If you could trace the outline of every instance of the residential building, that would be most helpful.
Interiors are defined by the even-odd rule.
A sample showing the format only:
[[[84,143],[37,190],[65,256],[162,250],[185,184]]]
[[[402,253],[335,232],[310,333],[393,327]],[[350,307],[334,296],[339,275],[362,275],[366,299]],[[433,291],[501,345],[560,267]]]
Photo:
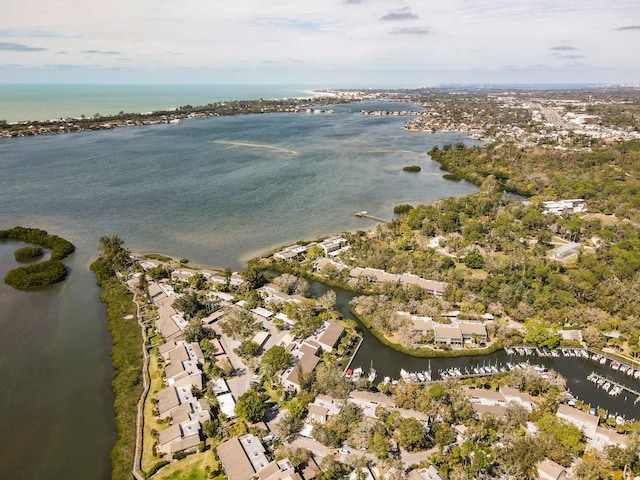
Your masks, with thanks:
[[[477,322],[458,322],[458,326],[460,330],[462,337],[463,342],[472,343],[483,343],[487,342],[488,338],[486,328],[484,324]]]
[[[577,426],[587,438],[591,439],[595,438],[599,420],[599,418],[584,411],[564,404],[560,405],[556,414],[558,418],[565,420]]]
[[[563,260],[573,255],[578,253],[581,247],[581,244],[573,242],[571,242],[558,247],[554,249],[550,252],[550,258],[557,260]]]
[[[256,472],[252,463],[249,459],[247,452],[244,450],[243,445],[240,441],[240,437],[234,437],[224,442],[217,447],[216,451],[221,463],[226,476],[230,480],[251,480]],[[258,442],[257,437],[252,437]],[[265,465],[268,463],[265,457]]]
[[[564,480],[569,478],[566,469],[557,463],[551,460],[545,458],[545,459],[537,463],[536,467],[538,471],[539,478],[542,480]]]
[[[433,465],[430,465],[429,468],[423,468],[415,470],[412,470],[409,474],[407,478],[410,480],[442,480],[442,479],[438,472]]]
[[[319,345],[321,346],[324,351],[331,352],[335,348],[345,332],[344,328],[339,324],[335,322],[328,322],[326,329],[322,334],[318,340]]]
[[[439,324],[434,324],[433,328],[434,332],[434,343],[441,343],[449,345],[453,345],[462,346],[463,342],[462,334],[459,327],[455,326],[450,326]]]

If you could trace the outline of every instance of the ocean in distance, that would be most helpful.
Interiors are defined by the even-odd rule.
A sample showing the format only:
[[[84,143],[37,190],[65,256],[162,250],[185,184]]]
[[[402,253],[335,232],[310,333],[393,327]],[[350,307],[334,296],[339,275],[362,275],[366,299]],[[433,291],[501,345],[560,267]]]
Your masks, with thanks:
[[[0,372],[7,388],[0,389],[0,428],[5,434],[0,442],[0,478],[27,479],[52,478],[106,479],[110,477],[109,452],[115,437],[112,409],[110,343],[105,314],[89,264],[95,256],[99,236],[118,233],[132,250],[153,251],[190,259],[193,264],[213,267],[243,269],[246,260],[281,245],[343,231],[369,228],[373,222],[355,217],[360,210],[391,219],[393,207],[400,203],[431,203],[443,197],[467,195],[478,189],[467,182],[449,182],[426,153],[432,146],[458,142],[475,143],[456,133],[410,133],[401,128],[406,118],[361,116],[360,109],[399,110],[417,108],[406,104],[369,102],[335,106],[335,114],[266,114],[188,120],[178,125],[160,125],[26,138],[0,139],[0,229],[18,225],[40,227],[71,240],[78,249],[66,262],[72,271],[66,282],[40,292],[18,292],[0,284]],[[15,264],[12,254],[17,242],[0,242],[0,277]],[[420,173],[402,172],[403,165],[421,165]]]
[[[292,98],[313,97],[313,87],[298,85],[285,86],[273,85],[205,85],[201,84],[189,85],[172,85],[156,84],[152,85],[126,84],[35,84],[0,84],[0,119],[12,123],[33,120],[42,121],[69,117],[78,118],[82,116],[91,117],[96,114],[107,115],[117,114],[122,111],[126,113],[137,113],[176,108],[187,104],[198,106],[221,101],[236,100]]]

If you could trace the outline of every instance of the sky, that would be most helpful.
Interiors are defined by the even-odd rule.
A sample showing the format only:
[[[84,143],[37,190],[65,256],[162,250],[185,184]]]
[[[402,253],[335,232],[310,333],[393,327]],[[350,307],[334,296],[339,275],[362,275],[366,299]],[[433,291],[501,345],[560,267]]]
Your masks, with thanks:
[[[22,0],[5,2],[0,17],[0,83],[59,83],[272,84],[378,87],[415,87],[441,84],[640,83],[640,0],[197,0]]]

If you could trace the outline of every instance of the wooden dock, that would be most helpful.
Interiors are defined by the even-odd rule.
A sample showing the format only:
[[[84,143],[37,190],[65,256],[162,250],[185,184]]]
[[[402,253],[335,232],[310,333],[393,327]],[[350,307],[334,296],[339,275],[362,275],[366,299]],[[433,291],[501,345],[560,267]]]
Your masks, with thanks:
[[[386,223],[390,221],[390,220],[385,219],[368,214],[366,211],[362,211],[354,214],[357,215],[355,216],[362,218],[366,218],[383,223]]]
[[[615,386],[619,387],[621,390],[632,394],[636,396],[635,404],[640,400],[640,391],[635,390],[623,384],[621,384],[613,380],[601,375],[595,373],[591,373],[587,378],[588,380],[597,382],[600,379],[601,383],[608,382],[612,387]],[[597,385],[600,386],[600,384]]]

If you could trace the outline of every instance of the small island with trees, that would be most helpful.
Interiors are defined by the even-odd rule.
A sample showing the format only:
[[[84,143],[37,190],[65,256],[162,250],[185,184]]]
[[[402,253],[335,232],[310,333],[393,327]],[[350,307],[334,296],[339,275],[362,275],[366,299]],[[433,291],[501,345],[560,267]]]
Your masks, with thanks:
[[[44,255],[44,251],[41,247],[35,246],[26,246],[18,249],[14,252],[14,257],[16,261],[23,262],[30,262],[39,258]]]
[[[16,268],[7,272],[4,278],[5,283],[16,289],[29,289],[48,286],[63,281],[67,275],[67,270],[62,260],[75,251],[75,246],[67,240],[55,235],[48,234],[45,230],[34,228],[27,228],[18,226],[7,230],[0,230],[0,240],[6,239],[19,240],[37,245],[18,248],[14,254],[17,261],[26,262],[34,260],[44,255],[43,247],[51,250],[51,258],[46,261]]]
[[[421,167],[417,165],[409,165],[411,166],[407,166],[403,167],[403,171],[408,172],[419,172],[421,171]]]

